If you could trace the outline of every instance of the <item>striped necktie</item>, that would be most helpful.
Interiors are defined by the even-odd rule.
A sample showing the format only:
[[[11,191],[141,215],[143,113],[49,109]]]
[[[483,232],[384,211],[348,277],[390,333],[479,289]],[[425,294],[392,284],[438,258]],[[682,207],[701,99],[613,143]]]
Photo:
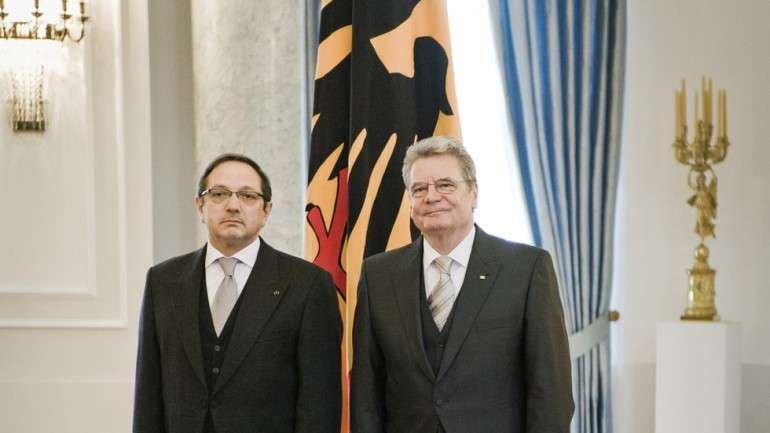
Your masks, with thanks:
[[[440,277],[438,281],[431,291],[428,300],[429,307],[435,323],[440,332],[442,331],[450,313],[455,299],[455,289],[451,279],[450,270],[452,259],[447,256],[441,256],[434,259],[433,264],[440,271]]]

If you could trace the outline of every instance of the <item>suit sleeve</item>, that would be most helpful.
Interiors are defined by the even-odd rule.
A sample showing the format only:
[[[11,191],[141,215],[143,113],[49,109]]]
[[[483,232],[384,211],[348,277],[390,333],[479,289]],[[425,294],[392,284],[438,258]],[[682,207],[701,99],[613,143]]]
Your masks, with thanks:
[[[151,285],[151,271],[148,271],[139,323],[138,344],[135,385],[133,425],[133,433],[161,433],[165,432],[161,371],[160,362],[160,352],[156,334],[155,315]]]
[[[543,252],[536,261],[527,297],[525,323],[526,413],[526,433],[568,433],[570,429],[570,422],[574,409],[571,381],[571,363],[568,342],[556,278],[551,258],[547,252]]]
[[[339,433],[341,413],[341,356],[342,326],[336,292],[330,276],[326,272],[320,271],[317,276],[310,291],[303,313],[297,352],[297,360],[299,383],[296,411],[295,433]]]
[[[359,282],[357,302],[355,313],[353,333],[353,349],[354,355],[351,376],[351,433],[384,433],[386,424],[385,403],[385,382],[386,376],[383,357],[374,332],[370,311],[370,302],[367,284],[366,264],[364,264]]]

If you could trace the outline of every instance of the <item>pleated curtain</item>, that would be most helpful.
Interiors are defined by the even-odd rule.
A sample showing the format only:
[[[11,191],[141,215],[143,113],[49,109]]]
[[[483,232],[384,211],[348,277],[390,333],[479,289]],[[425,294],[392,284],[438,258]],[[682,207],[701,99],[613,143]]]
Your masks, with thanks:
[[[609,325],[607,319],[611,293],[614,220],[621,134],[625,68],[626,2],[622,0],[491,0],[496,11],[510,114],[514,132],[514,146],[518,159],[535,243],[550,251],[555,259],[572,354],[573,389],[576,405],[572,433],[603,433],[612,431],[610,387]]]

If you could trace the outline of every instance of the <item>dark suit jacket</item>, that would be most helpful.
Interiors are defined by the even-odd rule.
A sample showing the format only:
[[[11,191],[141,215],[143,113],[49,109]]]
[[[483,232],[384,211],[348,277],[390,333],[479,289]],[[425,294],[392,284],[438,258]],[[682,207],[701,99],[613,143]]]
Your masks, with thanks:
[[[436,433],[439,419],[446,433],[567,433],[574,408],[572,396],[569,350],[557,285],[550,256],[543,250],[498,239],[477,229],[465,278],[455,305],[454,315],[439,371],[435,375],[424,352],[418,292],[422,286],[422,238],[405,247],[366,259],[362,270],[354,326],[354,356],[351,377],[351,420],[353,433]]]
[[[340,371],[341,323],[335,289],[329,275],[314,265],[275,250],[262,241],[256,262],[241,294],[240,307],[219,376],[212,390],[207,389],[202,357],[199,324],[199,295],[204,279],[205,247],[195,252],[174,258],[151,268],[148,272],[140,323],[134,413],[134,432],[199,433],[209,410],[217,433],[259,432],[274,433],[339,433],[341,408]]]

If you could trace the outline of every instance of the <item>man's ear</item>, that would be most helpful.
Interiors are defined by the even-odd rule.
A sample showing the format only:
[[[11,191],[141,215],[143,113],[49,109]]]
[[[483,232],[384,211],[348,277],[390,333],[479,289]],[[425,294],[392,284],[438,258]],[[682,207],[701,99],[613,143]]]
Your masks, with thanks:
[[[196,196],[194,200],[196,211],[201,222],[205,224],[205,215],[203,211],[204,200],[202,197]]]
[[[268,218],[272,210],[273,204],[272,202],[268,202],[264,205],[263,209],[266,215]]]

